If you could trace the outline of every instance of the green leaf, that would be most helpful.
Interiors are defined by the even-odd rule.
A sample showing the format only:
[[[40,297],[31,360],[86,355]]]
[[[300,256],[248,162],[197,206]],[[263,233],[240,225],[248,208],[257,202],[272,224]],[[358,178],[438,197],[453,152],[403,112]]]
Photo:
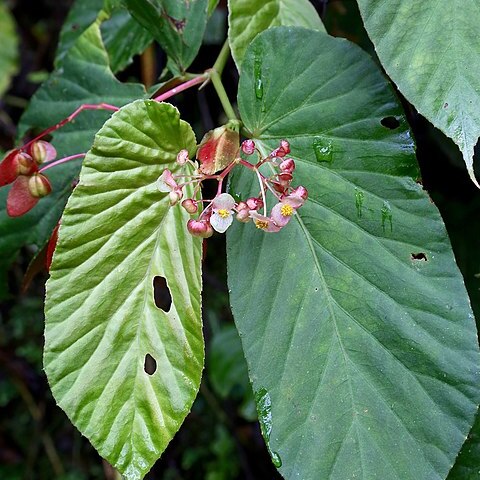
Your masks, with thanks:
[[[106,5],[106,0],[77,0],[71,9],[62,29],[56,55],[56,61],[58,65],[81,34],[95,22],[98,18],[101,22],[101,30],[104,44],[110,60],[110,67],[113,72],[122,71],[132,60],[133,56],[142,52],[153,40],[152,36],[134,19],[130,15],[126,9],[117,1],[112,5]]]
[[[82,34],[62,62],[62,67],[54,72],[36,93],[32,99],[20,122],[19,128],[21,137],[31,128],[45,129],[55,124],[70,114],[84,103],[96,104],[102,102],[120,106],[145,95],[145,91],[142,85],[132,84],[123,84],[116,79],[109,68],[107,55],[102,44],[98,25],[94,24]],[[21,217],[12,219],[6,215],[6,199],[8,187],[0,189],[0,258],[0,270],[6,269],[22,245],[33,243],[41,247],[46,243],[60,217],[68,197],[72,190],[72,181],[78,174],[81,162],[78,160],[47,170],[46,174],[52,184],[52,194],[42,199],[32,211]],[[53,134],[53,144],[56,148],[59,158],[89,150],[96,132],[112,113],[105,111],[84,111],[76,118],[74,124],[67,125]]]
[[[473,163],[474,148],[480,134],[480,44],[478,40],[478,25],[480,21],[479,3],[474,0],[456,0],[448,2],[439,2],[435,0],[396,0],[387,2],[380,0],[358,0],[366,29],[374,45],[380,60],[386,71],[406,98],[425,117],[455,142],[462,152],[469,175],[476,185],[480,187],[474,176]]]
[[[200,48],[206,26],[208,9],[208,0],[124,0],[133,17],[151,33],[175,64],[178,71],[173,73],[183,73],[190,65],[195,58]]]
[[[208,0],[208,16],[210,17],[213,13],[217,6],[219,2],[219,0]]]
[[[263,234],[251,224],[233,226],[228,237],[228,267],[233,311],[246,356],[262,428],[273,459],[286,479],[438,479],[445,478],[472,424],[479,397],[479,355],[475,324],[469,302],[440,214],[415,179],[417,173],[413,142],[395,95],[369,56],[352,44],[308,29],[280,27],[259,34],[247,51],[240,80],[238,103],[242,120],[264,155],[277,147],[280,139],[289,139],[296,164],[294,183],[306,186],[310,197],[295,217],[279,234]],[[232,191],[258,195],[259,187],[251,171],[245,170],[233,180]],[[381,125],[388,117],[391,129]]]
[[[15,22],[13,17],[7,7],[4,1],[0,1],[0,40],[2,47],[0,50],[0,97],[6,91],[10,83],[12,76],[15,75],[18,69],[18,40],[15,28]]]
[[[477,413],[476,421],[456,460],[454,465],[448,476],[448,480],[478,480],[480,477],[480,418]]]
[[[45,369],[54,397],[73,423],[91,442],[98,452],[130,480],[141,479],[156,461],[180,426],[189,410],[198,391],[203,365],[203,342],[200,308],[201,274],[201,241],[187,233],[186,224],[189,216],[180,206],[170,207],[168,195],[158,192],[155,182],[166,167],[175,172],[177,152],[186,147],[192,157],[196,147],[195,136],[188,123],[180,120],[178,110],[169,104],[138,100],[115,113],[98,132],[91,150],[84,161],[79,184],[70,198],[62,218],[58,242],[47,284],[45,344]],[[165,278],[171,297],[171,306],[157,308],[154,297],[154,280],[157,276]],[[148,374],[144,368],[147,353],[156,361],[156,373]],[[186,194],[193,194],[188,186]]]
[[[257,34],[273,26],[299,26],[325,31],[324,26],[314,7],[309,0],[229,0],[229,26],[228,37],[233,58],[239,71],[248,46]]]

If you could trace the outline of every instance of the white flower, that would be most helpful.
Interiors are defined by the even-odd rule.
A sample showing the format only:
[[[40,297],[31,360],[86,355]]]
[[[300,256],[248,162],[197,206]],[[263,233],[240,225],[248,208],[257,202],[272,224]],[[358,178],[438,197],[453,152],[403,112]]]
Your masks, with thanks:
[[[212,226],[216,231],[220,233],[224,233],[233,222],[233,216],[234,212],[235,202],[234,198],[230,195],[226,193],[222,193],[217,197],[213,200],[212,205],[213,214],[211,215],[210,222]]]

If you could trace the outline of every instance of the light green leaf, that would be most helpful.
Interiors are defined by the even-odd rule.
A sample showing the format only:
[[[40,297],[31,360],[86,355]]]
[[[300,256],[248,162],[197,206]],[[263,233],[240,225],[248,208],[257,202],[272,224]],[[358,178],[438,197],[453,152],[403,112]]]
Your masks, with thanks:
[[[0,41],[2,46],[0,50],[0,97],[6,91],[10,83],[12,76],[15,75],[18,69],[18,40],[15,28],[15,22],[6,5],[3,0],[0,3]]]
[[[473,422],[479,396],[479,355],[475,324],[469,302],[440,214],[415,179],[417,173],[413,142],[395,95],[369,56],[352,44],[308,29],[280,27],[259,34],[247,51],[240,80],[238,101],[242,120],[264,155],[277,146],[280,139],[289,139],[296,164],[294,183],[305,185],[310,197],[292,221],[279,234],[265,234],[250,224],[233,226],[228,237],[228,267],[233,311],[242,341],[257,401],[262,428],[274,460],[285,478],[344,480],[348,478],[394,480],[445,479]],[[232,191],[259,194],[253,173],[246,170],[233,180]]]
[[[72,7],[62,29],[56,55],[56,63],[59,64],[68,51],[82,33],[98,19],[101,23],[101,31],[106,50],[109,57],[110,68],[114,72],[122,71],[132,60],[133,56],[142,52],[152,42],[153,38],[128,12],[119,1],[111,2],[104,0],[77,0]]]
[[[94,104],[104,102],[119,106],[146,95],[142,85],[134,84],[123,84],[114,77],[108,66],[108,58],[103,46],[98,25],[94,24],[80,37],[64,59],[61,69],[56,70],[35,94],[21,119],[19,127],[21,137],[30,129],[45,129],[64,119],[84,103]],[[0,265],[5,268],[13,261],[17,252],[23,245],[33,243],[41,247],[46,243],[60,217],[68,197],[72,191],[72,181],[78,174],[82,162],[79,160],[47,170],[46,174],[52,184],[52,194],[40,200],[32,211],[21,217],[12,219],[6,215],[6,199],[9,187],[0,188],[0,256],[5,260]],[[112,113],[107,111],[85,111],[75,118],[75,122],[53,133],[53,145],[57,148],[58,158],[89,151],[96,132]]]
[[[435,0],[395,0],[386,2],[381,0],[357,0],[366,28],[384,68],[406,98],[418,111],[456,143],[461,150],[471,179],[480,188],[474,176],[473,163],[474,148],[480,134],[480,44],[478,40],[478,26],[480,22],[480,9],[477,0],[456,0],[447,2]]]
[[[73,423],[91,442],[97,450],[129,480],[141,479],[164,450],[188,413],[199,388],[204,356],[200,306],[201,274],[201,241],[187,233],[186,224],[189,216],[180,206],[170,207],[168,196],[157,191],[156,180],[166,167],[175,172],[177,152],[185,147],[193,157],[196,146],[195,136],[188,123],[180,120],[178,111],[172,105],[139,100],[123,108],[109,119],[97,134],[92,148],[84,162],[79,184],[70,198],[64,213],[47,287],[45,345],[45,369],[54,397]],[[157,276],[165,278],[172,300],[171,307],[157,308],[154,298],[154,280]],[[150,375],[144,369],[147,353],[156,361],[156,372]],[[193,194],[189,187],[186,194]]]
[[[233,58],[239,71],[248,46],[257,34],[273,26],[299,26],[325,31],[324,26],[314,7],[309,0],[229,0],[229,29],[228,36]]]
[[[206,25],[209,0],[124,0],[132,16],[150,32],[174,63],[174,67],[170,64],[175,74],[185,72],[195,58],[201,45]]]

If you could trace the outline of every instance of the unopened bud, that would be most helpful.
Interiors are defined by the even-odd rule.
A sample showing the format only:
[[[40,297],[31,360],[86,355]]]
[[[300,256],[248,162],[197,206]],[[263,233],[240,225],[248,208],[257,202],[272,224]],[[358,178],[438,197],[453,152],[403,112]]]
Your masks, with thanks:
[[[176,160],[179,165],[183,165],[186,164],[189,159],[188,152],[188,150],[184,149],[182,149],[177,155]]]
[[[238,211],[236,218],[237,220],[243,223],[248,223],[250,220],[250,213],[247,207]]]
[[[182,189],[178,188],[177,188],[169,192],[169,197],[171,206],[173,206],[177,204],[181,199],[183,197],[183,193]]]
[[[250,211],[251,210],[257,210],[263,207],[263,203],[262,199],[255,197],[250,197],[252,198],[248,198],[245,203],[246,203]]]
[[[198,208],[198,204],[194,199],[188,198],[181,203],[182,207],[190,214],[193,214],[197,212]]]
[[[242,210],[250,210],[250,209],[246,203],[242,201],[238,203],[236,207],[237,212],[240,212]]]
[[[299,197],[300,198],[304,200],[306,200],[308,197],[308,193],[307,189],[303,186],[298,186],[297,188],[292,191],[290,195]]]
[[[241,143],[241,148],[244,154],[245,153],[247,155],[252,155],[255,151],[255,144],[253,140],[249,139],[246,140]]]
[[[14,167],[17,175],[30,175],[37,171],[37,166],[33,160],[31,156],[24,152],[20,152],[16,154],[13,160]]]
[[[187,223],[187,228],[190,234],[194,236],[204,238],[210,238],[213,234],[213,229],[208,220],[198,220],[190,219]]]
[[[51,191],[51,186],[49,180],[43,175],[38,173],[34,173],[28,180],[28,189],[31,195],[36,198],[41,198],[47,196]]]
[[[289,158],[284,160],[283,160],[279,166],[280,170],[283,172],[290,173],[291,175],[295,169],[295,163],[293,159]]]
[[[280,141],[280,148],[285,152],[285,156],[286,155],[290,153],[290,145],[288,141],[284,139]]]
[[[57,153],[55,148],[48,142],[42,140],[38,140],[31,145],[30,150],[31,155],[37,164],[41,164],[52,160],[56,158]]]

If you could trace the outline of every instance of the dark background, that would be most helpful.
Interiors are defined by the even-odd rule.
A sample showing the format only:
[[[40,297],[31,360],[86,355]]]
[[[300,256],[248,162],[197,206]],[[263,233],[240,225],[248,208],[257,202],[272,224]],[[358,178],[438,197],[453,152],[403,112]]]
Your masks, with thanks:
[[[55,405],[42,370],[44,271],[36,276],[25,293],[23,288],[24,274],[36,250],[25,247],[9,272],[10,297],[0,307],[0,479],[10,480],[51,479],[85,480],[90,479],[115,479],[115,474],[71,424],[63,412]],[[217,480],[281,478],[272,465],[260,433],[244,361],[229,307],[226,283],[224,236],[215,236],[209,240],[204,268],[204,318],[207,358],[203,381],[197,400],[181,429],[146,479],[198,479]],[[480,195],[469,179],[457,147],[416,112],[410,104],[400,97],[416,139],[423,184],[442,213],[478,319],[479,317],[480,259],[478,251]],[[8,2],[16,21],[20,42],[21,69],[0,103],[0,150],[14,147],[18,120],[35,90],[51,70],[59,31],[72,1],[46,0]],[[330,34],[349,38],[374,55],[371,45],[363,29],[355,0],[317,0],[314,4],[324,20]],[[193,90],[174,98],[184,119],[192,123],[200,139],[204,132],[222,123],[224,119],[218,100],[211,88],[197,92]],[[208,39],[190,71],[201,71],[212,66],[226,35],[226,17],[225,2],[221,2],[208,31]],[[118,78],[154,83],[165,65],[165,55],[156,48],[138,57]],[[224,71],[224,83],[231,99],[235,99],[238,76],[231,60]]]

